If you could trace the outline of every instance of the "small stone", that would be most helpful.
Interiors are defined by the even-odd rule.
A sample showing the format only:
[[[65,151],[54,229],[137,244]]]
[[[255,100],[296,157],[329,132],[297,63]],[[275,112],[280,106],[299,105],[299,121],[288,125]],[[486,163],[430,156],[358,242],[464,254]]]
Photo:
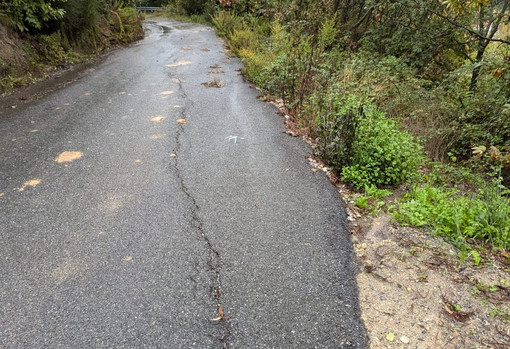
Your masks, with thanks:
[[[399,338],[401,342],[405,344],[409,344],[410,340],[409,338],[405,336],[402,336]]]

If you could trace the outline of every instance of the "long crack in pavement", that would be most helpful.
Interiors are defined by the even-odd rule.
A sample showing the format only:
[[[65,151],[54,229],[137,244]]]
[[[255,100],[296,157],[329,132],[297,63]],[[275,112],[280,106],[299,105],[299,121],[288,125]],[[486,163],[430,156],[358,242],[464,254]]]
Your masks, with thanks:
[[[228,338],[230,335],[230,329],[227,321],[228,317],[225,316],[221,302],[221,277],[222,261],[220,253],[214,247],[205,230],[203,222],[199,214],[200,208],[190,191],[185,183],[179,164],[179,155],[182,149],[181,141],[181,137],[185,130],[184,124],[179,124],[175,138],[174,163],[174,167],[176,175],[180,184],[181,191],[186,195],[191,207],[191,216],[192,224],[197,231],[203,241],[206,245],[209,252],[208,268],[215,273],[211,281],[211,293],[216,303],[218,317],[210,320],[219,324],[223,327],[224,332],[224,336],[219,339],[225,349],[228,348]],[[189,99],[183,87],[181,78],[175,78],[178,80],[179,92],[184,101],[193,105],[193,101]],[[183,106],[180,110],[181,119],[186,119],[187,113],[187,107]]]

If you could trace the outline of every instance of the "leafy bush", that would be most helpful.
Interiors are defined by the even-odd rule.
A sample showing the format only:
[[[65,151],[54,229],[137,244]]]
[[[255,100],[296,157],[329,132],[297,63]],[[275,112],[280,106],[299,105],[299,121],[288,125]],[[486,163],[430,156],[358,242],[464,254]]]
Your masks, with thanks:
[[[463,244],[465,238],[477,239],[491,242],[497,247],[506,249],[510,247],[510,199],[500,195],[491,183],[481,190],[478,196],[472,198],[460,195],[456,189],[441,189],[426,185],[421,187],[417,186],[411,193],[406,195],[403,202],[399,206],[395,216],[400,223],[416,226],[429,226],[437,233],[447,236],[459,245]]]
[[[402,182],[415,172],[418,164],[422,159],[420,146],[414,141],[412,136],[401,128],[395,120],[389,119],[375,107],[369,104],[364,107],[355,97],[350,97],[344,102],[337,100],[334,105],[334,112],[325,115],[319,122],[319,133],[317,149],[318,153],[329,161],[338,172],[341,172],[343,178],[359,189],[371,185],[381,186],[390,185]]]
[[[65,12],[62,8],[58,8],[58,0],[0,0],[0,11],[5,13],[14,20],[15,24],[19,31],[24,32],[31,30],[40,30],[49,22],[53,20],[60,19],[64,17]]]

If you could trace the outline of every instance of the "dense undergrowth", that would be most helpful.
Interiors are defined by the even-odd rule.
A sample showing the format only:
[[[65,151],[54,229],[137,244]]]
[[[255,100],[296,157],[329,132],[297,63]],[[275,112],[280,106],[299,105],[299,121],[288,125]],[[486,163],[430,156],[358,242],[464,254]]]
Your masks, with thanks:
[[[46,0],[32,0],[28,1],[14,0],[0,0],[0,35],[3,39],[0,45],[0,94],[5,93],[43,77],[53,70],[86,60],[115,46],[126,44],[143,37],[140,15],[129,1],[105,0],[68,0],[64,1]]]

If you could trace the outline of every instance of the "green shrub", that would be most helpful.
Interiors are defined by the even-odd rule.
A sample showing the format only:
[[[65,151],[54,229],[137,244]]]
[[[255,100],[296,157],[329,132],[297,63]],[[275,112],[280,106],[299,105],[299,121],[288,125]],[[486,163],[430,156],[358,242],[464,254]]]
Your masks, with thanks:
[[[368,104],[364,106],[354,97],[350,97],[345,102],[339,101],[334,102],[334,112],[327,114],[319,120],[319,133],[317,151],[322,156],[333,166],[336,171],[341,172],[342,177],[358,189],[372,185],[383,186],[401,183],[416,171],[416,167],[422,159],[421,148],[409,133],[403,131],[396,121],[388,118],[374,106]]]

